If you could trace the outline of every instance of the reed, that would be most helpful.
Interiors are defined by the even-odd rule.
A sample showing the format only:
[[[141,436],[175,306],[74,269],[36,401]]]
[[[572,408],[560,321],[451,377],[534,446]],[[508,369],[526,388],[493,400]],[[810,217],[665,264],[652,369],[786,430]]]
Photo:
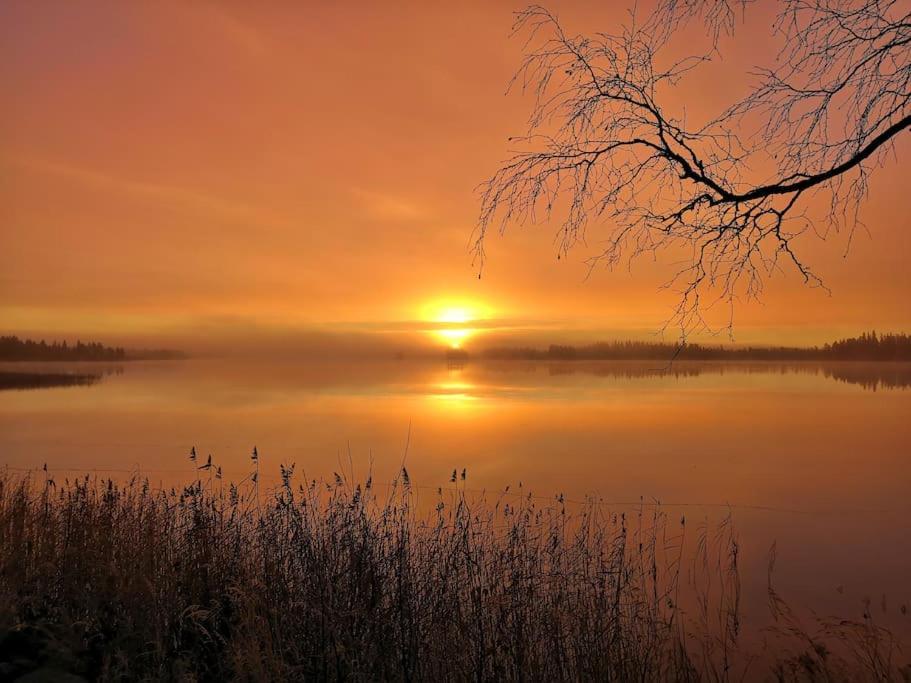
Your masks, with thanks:
[[[464,474],[420,506],[406,470],[388,486],[349,482],[339,474],[331,481],[298,482],[292,467],[281,467],[281,485],[268,493],[255,482],[228,485],[209,461],[206,476],[181,489],[155,490],[145,481],[79,480],[56,483],[51,477],[0,477],[0,679],[31,672],[91,679],[216,680],[368,680],[729,680],[742,677],[824,680],[876,677],[902,679],[880,630],[860,623],[853,656],[837,657],[804,633],[787,634],[794,651],[758,663],[740,652],[738,545],[730,525],[689,533],[686,521],[647,507],[628,517],[592,502],[570,513],[561,497],[545,504],[524,493],[477,498],[464,490]],[[684,561],[688,533],[692,535],[693,561]]]

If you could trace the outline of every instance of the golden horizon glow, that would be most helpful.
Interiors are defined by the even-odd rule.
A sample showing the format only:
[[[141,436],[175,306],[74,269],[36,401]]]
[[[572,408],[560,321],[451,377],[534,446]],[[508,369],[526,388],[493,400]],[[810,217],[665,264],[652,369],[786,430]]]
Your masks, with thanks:
[[[444,329],[435,331],[436,335],[441,338],[449,344],[451,348],[456,349],[460,348],[462,343],[477,331],[471,328],[455,328],[453,329]]]
[[[468,325],[488,315],[491,308],[478,302],[454,302],[445,300],[426,305],[423,309],[422,316],[430,322],[436,325],[431,331],[432,336],[442,341],[452,349],[460,349],[465,341],[479,332],[477,328]]]

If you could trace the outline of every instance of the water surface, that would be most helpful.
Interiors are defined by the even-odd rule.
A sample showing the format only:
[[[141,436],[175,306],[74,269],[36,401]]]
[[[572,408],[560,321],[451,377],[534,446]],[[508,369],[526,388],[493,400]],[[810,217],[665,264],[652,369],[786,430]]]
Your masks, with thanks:
[[[127,476],[133,470],[165,485],[197,476],[187,455],[191,446],[221,465],[227,478],[240,479],[251,472],[250,449],[259,448],[263,478],[277,479],[279,462],[294,463],[307,478],[329,478],[336,472],[362,479],[372,470],[375,481],[390,481],[404,461],[421,496],[430,500],[455,470],[466,469],[468,489],[498,491],[508,486],[548,499],[560,493],[573,502],[594,494],[619,511],[658,501],[669,515],[711,525],[731,511],[741,539],[747,611],[762,612],[768,550],[776,541],[779,559],[776,581],[784,596],[822,612],[858,617],[868,597],[882,619],[898,630],[911,630],[899,607],[911,601],[911,364],[676,363],[665,373],[652,362],[474,363],[448,368],[445,362],[303,363],[197,360],[102,365],[6,364],[0,371],[90,374],[101,377],[90,384],[0,392],[0,463],[17,472],[45,464],[60,478],[88,469],[104,475]]]

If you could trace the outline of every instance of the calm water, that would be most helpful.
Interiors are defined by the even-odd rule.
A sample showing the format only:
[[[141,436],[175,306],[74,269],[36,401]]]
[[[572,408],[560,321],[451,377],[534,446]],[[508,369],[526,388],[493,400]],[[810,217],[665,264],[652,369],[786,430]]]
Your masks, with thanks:
[[[187,454],[191,445],[223,466],[227,477],[240,479],[250,471],[249,452],[255,444],[262,455],[262,471],[277,474],[278,463],[293,463],[310,478],[329,478],[337,471],[364,479],[372,466],[375,480],[390,480],[404,460],[423,497],[432,498],[438,485],[447,486],[452,469],[467,468],[469,489],[500,490],[509,485],[547,497],[559,492],[574,501],[594,492],[617,509],[632,509],[643,497],[694,523],[719,521],[730,509],[742,542],[746,611],[762,612],[768,550],[774,540],[778,548],[777,586],[786,598],[825,613],[858,616],[865,596],[876,606],[877,618],[907,634],[911,616],[901,616],[900,605],[911,605],[911,366],[890,364],[791,365],[677,363],[670,373],[655,372],[655,363],[471,363],[459,369],[432,363],[281,364],[260,362],[189,361],[125,364],[118,367],[72,366],[70,372],[102,375],[100,380],[73,386],[0,391],[0,464],[13,468],[40,468],[44,462],[61,478],[87,468],[120,477],[135,469],[164,484],[194,476]],[[60,365],[7,365],[2,371],[61,371]]]

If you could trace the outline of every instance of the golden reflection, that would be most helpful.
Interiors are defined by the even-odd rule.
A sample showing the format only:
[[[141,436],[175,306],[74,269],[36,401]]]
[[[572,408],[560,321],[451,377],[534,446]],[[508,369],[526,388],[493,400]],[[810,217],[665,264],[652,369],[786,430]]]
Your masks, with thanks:
[[[462,409],[471,406],[478,398],[475,394],[476,386],[469,382],[458,380],[447,380],[433,385],[426,397],[430,400],[444,406],[448,409]]]

